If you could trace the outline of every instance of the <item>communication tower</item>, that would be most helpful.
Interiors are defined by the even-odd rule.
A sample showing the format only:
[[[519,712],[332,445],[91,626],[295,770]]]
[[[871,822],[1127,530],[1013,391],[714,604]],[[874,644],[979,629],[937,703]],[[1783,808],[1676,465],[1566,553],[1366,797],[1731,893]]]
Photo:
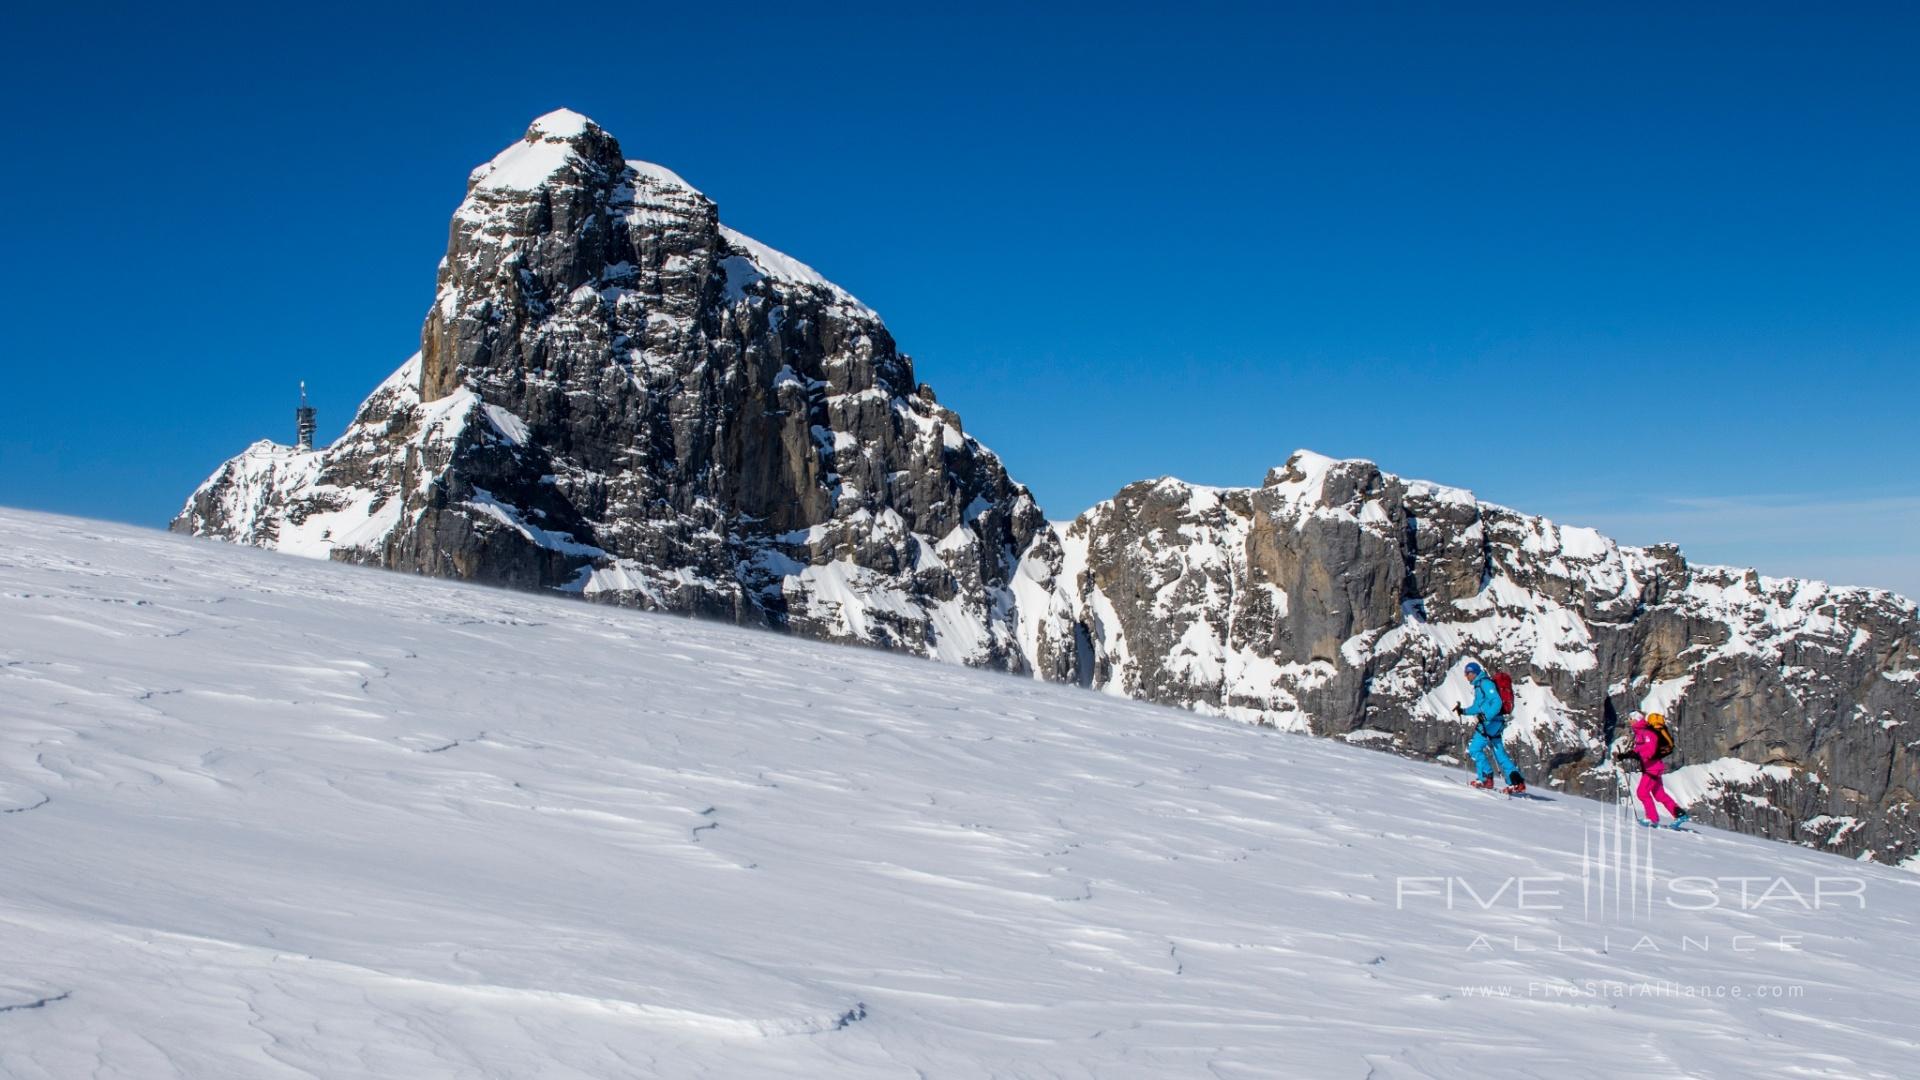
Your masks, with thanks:
[[[300,404],[296,411],[297,449],[310,452],[313,448],[313,440],[316,429],[316,410],[308,404],[304,380],[300,384]]]

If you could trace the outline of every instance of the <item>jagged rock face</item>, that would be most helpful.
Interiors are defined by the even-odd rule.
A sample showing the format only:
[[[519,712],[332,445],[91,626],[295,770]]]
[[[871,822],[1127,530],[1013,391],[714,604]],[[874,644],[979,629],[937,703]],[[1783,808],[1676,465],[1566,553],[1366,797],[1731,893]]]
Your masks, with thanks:
[[[1426,757],[1461,759],[1469,728],[1451,710],[1470,695],[1460,669],[1470,657],[1514,674],[1519,705],[1507,741],[1534,781],[1608,799],[1621,781],[1605,753],[1633,708],[1665,711],[1674,721],[1682,767],[1669,782],[1703,817],[1746,831],[1896,862],[1914,856],[1920,833],[1914,748],[1920,737],[1920,622],[1913,604],[1882,590],[1848,589],[1687,564],[1675,548],[1624,548],[1597,534],[1478,502],[1466,491],[1399,479],[1359,460],[1338,462],[1301,452],[1255,489],[1207,489],[1169,479],[1132,485],[1064,530],[1063,619],[1081,631],[1089,682],[1100,688]]]
[[[474,172],[454,221],[419,353],[372,395],[339,443],[308,455],[263,442],[226,465],[191,498],[175,529],[420,573],[579,593],[598,600],[711,615],[1015,670],[1026,666],[1015,596],[1058,561],[1055,538],[1032,499],[915,376],[877,315],[803,265],[722,225],[715,204],[665,168],[625,160],[615,139],[581,116],[562,111],[537,120],[523,140]]]
[[[1620,781],[1605,754],[1623,714],[1638,706],[1671,714],[1685,765],[1670,784],[1701,816],[1753,832],[1889,861],[1914,858],[1920,831],[1920,622],[1911,603],[1890,595],[1689,565],[1672,547],[1623,548],[1596,534],[1480,503],[1467,493],[1301,452],[1252,489],[1207,489],[1169,479],[1132,485],[1058,532],[1001,466],[922,385],[874,312],[805,266],[721,225],[715,204],[665,168],[629,160],[597,125],[564,110],[536,121],[523,140],[474,172],[454,220],[419,352],[375,390],[339,441],[314,453],[262,441],[225,464],[190,497],[174,528],[302,554],[727,619],[1009,670],[1440,760],[1460,760],[1467,727],[1450,710],[1468,691],[1458,671],[1469,656],[1514,673],[1521,703],[1507,742],[1537,782],[1608,798]]]

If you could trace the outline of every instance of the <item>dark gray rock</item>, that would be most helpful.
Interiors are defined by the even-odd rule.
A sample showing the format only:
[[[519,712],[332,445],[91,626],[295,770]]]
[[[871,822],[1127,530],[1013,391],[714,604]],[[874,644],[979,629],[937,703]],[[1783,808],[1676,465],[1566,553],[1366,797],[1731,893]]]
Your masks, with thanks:
[[[1131,485],[1066,528],[1059,591],[1067,597],[1065,617],[1087,645],[1087,681],[1101,688],[1422,757],[1460,761],[1469,728],[1450,711],[1468,692],[1459,671],[1469,657],[1514,674],[1521,699],[1507,743],[1536,784],[1612,799],[1619,781],[1606,752],[1634,707],[1664,711],[1675,721],[1681,766],[1671,785],[1695,804],[1695,817],[1750,832],[1897,863],[1916,853],[1916,741],[1920,739],[1920,624],[1913,603],[1883,591],[1759,577],[1749,571],[1690,566],[1673,547],[1625,548],[1597,534],[1481,503],[1465,491],[1396,478],[1363,461],[1334,461],[1301,451],[1256,489],[1212,489],[1166,480]]]
[[[875,313],[801,264],[723,226],[714,203],[664,168],[625,160],[615,140],[585,118],[562,111],[537,120],[524,140],[474,172],[454,222],[419,354],[370,397],[341,441],[311,455],[261,443],[225,466],[191,498],[175,529],[431,575],[575,592],[596,600],[713,616],[1018,671],[1026,666],[1011,588],[1023,556],[1057,561],[1056,541],[1032,498],[925,388]]]
[[[1609,798],[1619,782],[1605,751],[1632,707],[1661,708],[1674,718],[1684,764],[1673,785],[1704,820],[1886,862],[1914,857],[1920,832],[1915,747],[1920,744],[1920,627],[1913,604],[1892,595],[1690,565],[1673,547],[1623,548],[1598,535],[1479,502],[1466,491],[1397,478],[1368,463],[1297,453],[1256,488],[1212,490],[1168,479],[1131,485],[1057,534],[1023,488],[922,383],[875,313],[803,265],[721,225],[715,204],[664,168],[629,160],[597,125],[564,110],[537,120],[524,139],[473,173],[454,221],[419,353],[374,391],[341,439],[319,452],[261,442],[222,466],[189,500],[174,528],[301,554],[706,616],[1035,675],[1427,758],[1459,761],[1467,729],[1449,710],[1467,689],[1457,672],[1468,656],[1514,673],[1522,702],[1508,742],[1538,783]]]

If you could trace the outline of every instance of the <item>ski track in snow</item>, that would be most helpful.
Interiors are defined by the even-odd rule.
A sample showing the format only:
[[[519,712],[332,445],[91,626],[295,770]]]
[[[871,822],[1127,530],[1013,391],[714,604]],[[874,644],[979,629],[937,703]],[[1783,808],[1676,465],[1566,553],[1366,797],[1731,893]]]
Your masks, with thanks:
[[[1376,1077],[1911,1077],[1920,1011],[1920,877],[1717,831],[1621,834],[1660,868],[1719,878],[1860,878],[1864,906],[1621,912],[1594,916],[1579,885],[1586,849],[1623,821],[1615,808],[1583,799],[1512,802],[1467,789],[1459,772],[1039,682],[735,628],[339,566],[91,522],[0,510],[0,879],[0,1076],[39,1077]],[[1485,894],[1510,875],[1571,875],[1561,911],[1401,898],[1406,879],[1457,876]],[[1551,995],[1529,987],[1586,983],[1802,988],[1798,997]]]

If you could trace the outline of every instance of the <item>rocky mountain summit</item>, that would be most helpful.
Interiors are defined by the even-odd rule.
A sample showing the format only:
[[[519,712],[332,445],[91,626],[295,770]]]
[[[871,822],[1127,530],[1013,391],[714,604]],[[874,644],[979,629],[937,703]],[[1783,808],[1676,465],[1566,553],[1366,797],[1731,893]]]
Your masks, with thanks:
[[[263,440],[226,463],[192,495],[173,528],[289,552],[705,616],[1016,672],[1436,759],[1458,758],[1466,727],[1450,711],[1467,690],[1457,671],[1470,656],[1514,673],[1521,703],[1508,742],[1540,786],[1611,798],[1619,781],[1603,752],[1622,714],[1639,706],[1675,716],[1683,768],[1671,784],[1705,820],[1849,854],[1902,862],[1920,851],[1920,615],[1893,594],[1689,565],[1673,547],[1625,548],[1597,534],[1479,502],[1469,493],[1299,451],[1256,488],[1206,488],[1170,479],[1137,483],[1060,528],[922,383],[875,313],[806,266],[721,224],[715,204],[666,168],[625,158],[614,139],[584,116],[560,110],[468,178],[418,352],[378,387],[334,444],[311,452]]]
[[[175,529],[417,573],[579,593],[598,600],[708,615],[970,663],[1022,670],[1014,591],[1023,555],[1046,556],[1058,543],[1033,499],[924,387],[876,314],[804,265],[721,224],[715,203],[664,167],[625,159],[616,141],[584,116],[562,110],[536,119],[522,140],[473,172],[454,220],[419,352],[372,394],[340,441],[311,454],[261,442],[227,463],[192,496]]]

